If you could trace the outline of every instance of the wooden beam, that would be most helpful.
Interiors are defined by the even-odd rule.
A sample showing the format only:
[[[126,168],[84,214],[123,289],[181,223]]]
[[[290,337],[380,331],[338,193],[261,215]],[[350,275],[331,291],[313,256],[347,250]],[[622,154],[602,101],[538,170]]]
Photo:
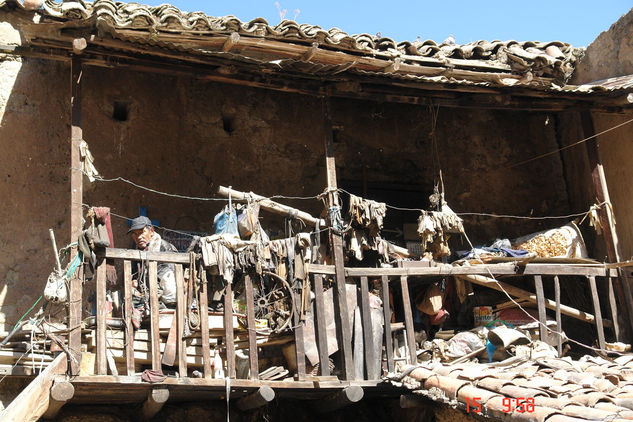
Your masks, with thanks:
[[[352,353],[351,332],[347,303],[346,281],[344,263],[343,241],[341,231],[335,226],[340,222],[332,220],[335,214],[329,211],[329,239],[334,263],[336,280],[333,292],[337,337],[341,361],[341,366],[343,379],[350,380],[354,378],[354,369]],[[322,102],[323,123],[326,163],[328,210],[340,210],[340,205],[336,194],[337,188],[337,181],[331,122],[327,105],[327,100],[323,97]]]
[[[318,50],[319,44],[316,42],[309,47],[301,57],[300,60],[304,62],[310,62],[315,56]]]
[[[308,213],[276,202],[259,195],[252,193],[241,192],[233,189],[222,186],[218,187],[218,193],[223,196],[228,198],[230,196],[232,200],[241,201],[245,201],[251,199],[258,202],[261,208],[270,212],[287,217],[291,216],[302,221],[307,224],[314,226],[319,222],[321,227],[325,227],[325,221],[314,217]]]
[[[263,385],[256,391],[246,396],[239,399],[236,404],[239,410],[246,411],[259,408],[265,406],[272,401],[275,397],[275,393],[273,389],[267,385]]]
[[[232,32],[226,39],[221,49],[224,52],[229,52],[233,47],[239,43],[240,39],[240,35],[236,32]]]
[[[102,249],[96,251],[97,257],[104,257],[110,259],[125,259],[133,261],[158,261],[166,263],[189,264],[189,253],[167,252],[156,252],[142,251],[134,249],[108,248]]]
[[[233,302],[232,283],[227,281],[225,288],[224,301],[224,317],[223,321],[224,323],[226,355],[227,367],[226,376],[232,379],[236,378],[235,356],[235,352],[233,318]]]
[[[555,275],[554,279],[555,301],[555,314],[558,334],[556,334],[557,340],[557,347],[559,358],[562,354],[562,333],[563,331],[562,326],[562,322],[560,304],[560,284],[559,277]]]
[[[536,295],[530,292],[500,281],[488,277],[477,275],[459,275],[458,277],[462,278],[475,284],[490,288],[502,292],[506,292],[512,296],[525,299],[535,304],[537,303],[537,299]],[[572,307],[560,304],[561,313],[591,324],[595,324],[595,319],[594,315],[579,310]],[[546,308],[555,310],[556,306],[555,302],[545,298],[545,304]],[[612,326],[611,322],[607,320],[603,320],[603,324],[606,326]]]
[[[319,400],[319,403],[316,409],[319,413],[327,413],[335,411],[354,403],[358,402],[363,398],[364,394],[363,388],[357,385],[351,385],[325,399]]]
[[[61,353],[49,364],[47,368],[38,375],[0,414],[0,421],[35,421],[44,415],[48,409],[50,401],[50,390],[56,376],[62,374],[66,371],[68,357],[65,353]]]
[[[387,372],[393,372],[395,368],[393,357],[393,349],[391,329],[391,317],[392,315],[390,299],[389,281],[387,276],[383,275],[381,280],[382,282],[382,295],[384,319],[384,340],[387,365]]]
[[[72,50],[75,55],[80,55],[83,53],[87,46],[87,41],[85,38],[81,37],[79,38],[75,38],[72,43]]]
[[[96,338],[97,351],[96,358],[97,375],[107,375],[106,342],[106,331],[107,327],[106,316],[106,260],[102,259],[101,263],[97,266],[96,283]]]
[[[315,305],[315,331],[319,360],[319,372],[320,376],[330,376],[328,344],[327,327],[325,316],[325,306],[323,292],[323,276],[320,274],[314,274],[313,277],[314,283]]]
[[[150,322],[152,361],[152,370],[161,370],[160,334],[159,333],[159,313],[158,290],[157,265],[156,261],[150,261],[149,264],[148,279],[150,299]]]
[[[42,416],[43,419],[54,419],[62,408],[74,395],[74,388],[72,384],[65,380],[55,380],[52,387],[51,386],[48,409]]]
[[[131,320],[133,311],[132,292],[132,279],[131,262],[128,260],[124,260],[124,291],[125,313],[124,311],[125,319],[125,331],[126,345],[125,349],[126,361],[127,375],[134,375],[135,371],[134,356],[134,335],[135,331]]]
[[[201,331],[202,350],[203,360],[203,373],[205,379],[210,379],[213,375],[211,365],[212,358],[210,354],[209,338],[208,305],[208,285],[206,269],[200,264],[199,268],[201,283],[200,303],[201,315],[200,323]]]
[[[542,342],[547,342],[549,331],[547,327],[547,319],[545,303],[545,299],[543,285],[541,276],[537,275],[534,277],[534,281],[537,300],[538,313],[539,317],[539,337]]]
[[[615,216],[612,212],[612,206],[605,174],[600,158],[598,146],[598,139],[595,132],[594,122],[591,112],[587,111],[583,111],[580,116],[583,132],[585,138],[594,137],[585,142],[585,147],[590,167],[597,202],[605,204],[599,209],[599,217],[603,230],[604,240],[606,245],[607,253],[610,262],[619,262],[621,257],[620,247],[616,227]],[[621,307],[629,323],[629,332],[633,331],[633,297],[630,282],[623,272],[616,280],[616,287],[618,295],[626,306]],[[621,335],[626,334],[622,331]]]
[[[247,313],[248,344],[249,346],[249,377],[251,380],[255,380],[259,379],[258,352],[256,326],[254,312],[254,302],[253,287],[251,278],[248,274],[244,276]]]
[[[82,63],[80,59],[74,57],[71,62],[71,132],[70,195],[71,199],[70,208],[71,217],[70,226],[70,243],[78,239],[82,229],[83,179],[80,145],[83,138],[81,97]],[[71,375],[78,375],[81,356],[81,331],[82,307],[82,295],[83,287],[81,274],[83,269],[80,267],[76,276],[71,276],[70,285],[68,314],[69,316],[68,325],[70,329],[68,340],[69,349],[73,356],[71,360],[69,371]],[[70,259],[74,259],[78,252],[76,247],[72,249]]]
[[[603,324],[601,313],[600,302],[599,298],[596,284],[595,277],[588,277],[589,284],[590,288],[594,311],[598,340],[598,342],[600,349],[605,350],[605,340]]]
[[[406,337],[409,354],[409,364],[417,364],[417,359],[415,337],[411,305],[407,277],[405,276],[400,276],[401,293],[405,322]]]
[[[169,398],[170,393],[168,389],[166,388],[157,387],[152,389],[149,393],[147,398],[143,404],[141,409],[140,416],[141,420],[149,420],[153,418],[162,408]]]

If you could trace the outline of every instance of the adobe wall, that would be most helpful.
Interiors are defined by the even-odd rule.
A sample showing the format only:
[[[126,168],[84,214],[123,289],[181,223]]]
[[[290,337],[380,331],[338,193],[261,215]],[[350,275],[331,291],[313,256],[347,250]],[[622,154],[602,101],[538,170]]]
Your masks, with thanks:
[[[633,207],[633,168],[630,164],[630,159],[633,155],[633,123],[599,136],[599,152],[604,168],[617,223],[617,229],[622,251],[622,259],[630,259],[633,255],[633,215],[630,211]],[[633,75],[633,9],[624,15],[606,31],[600,34],[592,44],[588,46],[585,56],[581,59],[571,83],[580,84],[618,76]],[[593,116],[596,133],[601,132],[633,118],[633,111],[623,114],[614,115],[596,113]],[[576,140],[583,139],[579,136]]]
[[[83,134],[95,158],[95,165],[105,178],[123,177],[156,190],[190,196],[213,197],[219,184],[266,195],[313,196],[322,192],[326,184],[320,99],[187,78],[89,67],[83,72]],[[336,132],[335,149],[340,185],[400,207],[427,207],[437,169],[442,168],[449,205],[457,212],[490,212],[519,215],[557,215],[585,210],[589,203],[572,203],[567,195],[569,179],[559,155],[517,166],[512,165],[559,147],[560,129],[554,116],[543,113],[440,108],[434,125],[433,112],[426,107],[332,99],[329,106]],[[69,243],[70,106],[69,65],[60,62],[2,57],[0,61],[0,166],[4,183],[0,184],[0,245],[0,325],[11,326],[39,296],[54,264],[47,228],[55,228],[60,246]],[[223,202],[184,200],[144,191],[121,182],[90,182],[84,179],[84,204],[110,206],[118,216],[135,217],[141,205],[164,227],[179,230],[206,232]],[[481,244],[499,236],[512,237],[565,223],[467,217],[465,226],[472,241]],[[417,213],[388,211],[387,227],[416,222]],[[128,247],[126,219],[113,217],[116,247]],[[318,215],[324,208],[319,200],[279,200]],[[262,211],[265,225],[274,219]],[[437,154],[433,154],[433,138],[437,140]],[[457,243],[459,248],[468,249],[467,243]]]

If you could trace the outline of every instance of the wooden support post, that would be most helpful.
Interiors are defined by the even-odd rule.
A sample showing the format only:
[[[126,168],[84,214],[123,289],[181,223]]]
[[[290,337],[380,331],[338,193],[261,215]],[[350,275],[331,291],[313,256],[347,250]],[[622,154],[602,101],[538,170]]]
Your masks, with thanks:
[[[149,280],[148,280],[150,295],[150,320],[151,332],[152,370],[161,370],[161,364],[160,340],[159,327],[159,315],[158,292],[157,265],[157,261],[149,261]]]
[[[179,375],[182,379],[187,377],[187,350],[186,340],[184,339],[185,327],[185,316],[188,311],[184,291],[185,284],[182,264],[176,264],[175,269],[177,304],[176,316],[177,320],[177,335],[178,365]],[[190,266],[190,278],[189,283],[195,283],[192,277],[195,275],[195,264]],[[199,316],[201,319],[209,317],[200,313]]]
[[[82,228],[83,178],[80,145],[83,138],[82,125],[81,92],[82,64],[79,58],[73,57],[71,64],[71,150],[70,177],[71,201],[70,242],[77,240],[81,232]],[[68,318],[69,336],[68,342],[70,353],[75,357],[71,361],[69,371],[70,375],[78,375],[81,356],[81,330],[82,308],[82,270],[80,266],[77,276],[71,276],[70,283]],[[77,253],[77,249],[73,247],[70,259],[74,259]]]
[[[235,357],[235,352],[233,318],[233,302],[232,283],[228,282],[226,284],[224,299],[224,318],[225,340],[226,352],[227,368],[227,372],[226,376],[232,379],[236,378]]]
[[[298,308],[296,309],[293,317],[295,326],[294,330],[295,338],[295,351],[297,366],[297,380],[305,380],[306,374],[305,355],[304,332],[304,322],[301,321]],[[301,304],[301,294],[299,293],[294,296],[295,304]]]
[[[65,353],[61,353],[20,393],[5,409],[0,412],[0,421],[37,421],[48,409],[50,401],[50,390],[56,375],[63,374],[67,369],[67,361],[69,357]]]
[[[557,348],[559,358],[562,354],[562,331],[563,333],[561,317],[560,300],[560,284],[559,277],[555,275],[554,279],[555,299],[556,305],[555,314],[557,327],[557,331],[561,334],[556,334],[557,340]]]
[[[256,340],[257,333],[256,330],[256,326],[254,314],[254,302],[252,281],[250,275],[245,275],[244,277],[247,312],[247,325],[248,333],[249,355],[249,365],[250,369],[249,378],[252,380],[259,380],[258,354],[258,348]],[[274,397],[274,391],[273,393],[273,399]]]
[[[547,327],[547,319],[545,303],[545,299],[541,275],[534,275],[534,281],[537,301],[537,305],[539,317],[540,326],[539,327],[539,336],[540,340],[545,342],[548,337],[549,331]]]
[[[613,281],[612,277],[608,277],[607,282],[608,280],[608,297],[610,308],[613,326],[614,333],[616,342],[620,342],[620,329],[618,319],[618,312],[615,295]]]
[[[605,338],[599,298],[596,283],[594,275],[588,277],[592,299],[594,311],[596,327],[598,338],[598,342],[600,349],[605,350]]]
[[[149,420],[153,418],[162,408],[165,403],[169,398],[170,394],[168,388],[153,388],[149,393],[147,398],[143,404],[141,411],[141,420]]]
[[[599,216],[603,231],[608,257],[611,262],[620,262],[621,253],[617,233],[615,226],[615,217],[612,212],[612,207],[610,199],[608,187],[603,167],[601,163],[593,119],[592,115],[590,111],[583,111],[580,116],[585,139],[594,135],[594,138],[585,142],[585,146],[589,162],[597,203],[605,203],[599,211]],[[629,280],[623,272],[620,272],[620,276],[616,280],[616,287],[618,296],[625,306],[620,306],[629,324],[629,330],[633,330],[633,297]]]
[[[124,260],[124,295],[125,309],[124,313],[125,317],[125,333],[126,343],[125,347],[126,361],[127,375],[130,376],[134,375],[135,371],[134,354],[134,328],[131,320],[133,311],[132,292],[132,279],[131,262],[128,260]]]
[[[393,372],[395,368],[393,357],[393,349],[391,329],[391,311],[390,296],[388,276],[384,275],[382,277],[382,295],[384,319],[384,339],[387,368],[387,372]]]
[[[52,387],[51,386],[48,409],[42,416],[43,419],[54,419],[66,402],[73,398],[74,394],[74,387],[70,382],[63,380],[55,380]]]
[[[373,331],[373,326],[371,316],[371,310],[369,302],[369,296],[368,277],[360,277],[360,299],[361,317],[364,343],[365,361],[366,375],[368,380],[375,380],[380,378],[380,369],[375,354],[375,349]]]
[[[315,332],[319,358],[319,372],[321,376],[330,376],[328,345],[327,328],[325,317],[325,307],[323,293],[323,276],[320,274],[313,274],[314,283],[315,303]]]
[[[405,321],[406,338],[409,351],[409,363],[413,364],[417,364],[417,358],[415,338],[411,305],[409,293],[407,277],[405,276],[401,276],[400,281],[403,306]]]
[[[236,404],[240,411],[246,411],[259,408],[264,406],[271,402],[275,397],[275,393],[273,389],[267,385],[263,385],[256,391],[246,396],[239,399]]]
[[[364,394],[362,387],[355,385],[347,387],[331,396],[319,401],[319,406],[315,409],[320,413],[326,413],[335,411],[359,401],[363,398]]]
[[[332,221],[333,217],[340,208],[337,194],[337,182],[331,123],[325,97],[322,101],[322,108],[324,120],[324,130],[326,161],[327,184],[329,216],[328,221],[330,228],[329,233],[331,249],[334,261],[336,282],[333,292],[338,345],[341,356],[341,366],[343,378],[348,381],[354,378],[354,372],[351,338],[351,330],[346,295],[347,297],[344,262],[343,241],[339,226],[335,227],[336,221]]]
[[[212,358],[210,354],[209,337],[209,327],[208,304],[208,283],[206,273],[206,269],[200,264],[199,270],[201,282],[200,305],[200,319],[203,362],[203,373],[205,379],[211,379],[213,374],[212,373],[211,364]]]
[[[106,342],[106,262],[104,258],[97,267],[96,282],[96,342],[97,352],[96,357],[97,375],[107,375]]]

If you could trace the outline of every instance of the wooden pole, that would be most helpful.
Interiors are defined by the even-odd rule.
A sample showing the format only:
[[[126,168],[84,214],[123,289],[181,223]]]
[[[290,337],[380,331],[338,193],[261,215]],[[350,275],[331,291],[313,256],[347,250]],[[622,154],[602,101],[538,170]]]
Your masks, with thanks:
[[[539,319],[540,324],[539,329],[539,339],[544,342],[547,342],[549,331],[547,327],[547,317],[546,312],[544,291],[542,281],[542,277],[539,275],[534,275],[534,281],[536,294]]]
[[[597,141],[597,136],[585,142],[585,146],[589,162],[597,202],[605,204],[599,209],[599,216],[603,231],[609,262],[620,262],[621,253],[617,233],[615,226],[615,216],[612,211],[612,207],[609,194],[608,187],[603,167],[601,163]],[[629,329],[633,329],[633,298],[629,281],[624,272],[619,271],[620,276],[616,280],[615,286],[619,297],[623,302],[622,309],[625,315],[625,320],[629,320]],[[584,137],[587,138],[596,134],[592,115],[590,111],[583,111],[580,116]],[[625,333],[619,333],[619,338]]]
[[[80,145],[83,138],[82,127],[81,93],[82,63],[79,58],[73,57],[71,64],[71,171],[70,179],[71,185],[71,202],[70,241],[76,241],[80,234],[82,229],[83,176],[80,149]],[[80,266],[78,273],[70,279],[69,306],[69,317],[68,321],[69,331],[68,339],[69,349],[74,359],[70,360],[69,371],[71,375],[78,375],[81,357],[81,340],[82,280],[82,271]],[[78,252],[76,248],[73,248],[70,259],[74,259]]]
[[[354,368],[352,356],[351,333],[347,303],[345,272],[342,234],[335,225],[336,221],[332,221],[332,213],[341,208],[336,194],[337,186],[336,167],[334,153],[331,123],[325,97],[322,102],[322,109],[324,121],[324,130],[326,161],[327,183],[328,209],[333,212],[328,212],[329,234],[331,250],[333,257],[336,281],[334,291],[334,309],[337,322],[336,326],[338,343],[341,354],[341,362],[343,378],[348,381],[354,378]]]
[[[63,380],[55,380],[50,390],[49,405],[47,410],[42,416],[43,419],[54,419],[62,408],[74,395],[74,386],[70,382]]]
[[[327,398],[319,400],[319,404],[316,410],[320,413],[332,412],[359,401],[363,398],[364,394],[363,388],[356,385],[351,385]]]
[[[107,325],[106,316],[106,262],[104,258],[97,268],[96,281],[96,339],[97,353],[96,357],[97,375],[107,375],[106,346],[106,323]]]
[[[124,260],[124,280],[125,314],[125,333],[126,342],[125,349],[126,361],[127,375],[130,376],[134,375],[135,371],[134,356],[134,337],[135,333],[132,323],[133,304],[132,299],[132,277],[131,262],[128,260]]]
[[[149,420],[153,418],[162,408],[165,403],[169,398],[170,394],[168,388],[162,388],[158,387],[153,389],[149,392],[148,396],[141,409],[141,420]]]
[[[275,397],[275,393],[273,389],[269,386],[263,385],[256,391],[248,395],[241,398],[236,402],[237,406],[241,411],[245,411],[262,407],[266,405],[272,401]]]
[[[554,279],[555,301],[555,313],[557,326],[557,330],[560,334],[556,334],[557,340],[557,345],[558,355],[560,358],[562,354],[562,322],[560,304],[560,284],[559,277],[555,275]],[[614,325],[617,322],[613,321]]]

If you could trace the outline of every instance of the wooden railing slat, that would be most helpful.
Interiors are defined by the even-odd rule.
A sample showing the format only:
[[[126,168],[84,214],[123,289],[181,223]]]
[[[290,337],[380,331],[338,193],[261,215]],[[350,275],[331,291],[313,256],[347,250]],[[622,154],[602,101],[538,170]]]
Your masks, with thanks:
[[[563,331],[562,324],[561,316],[560,299],[560,282],[558,276],[554,276],[554,281],[555,297],[556,307],[555,311],[556,315],[557,331],[560,333]],[[561,334],[557,334],[557,348],[559,356],[562,356],[562,334]]]
[[[132,298],[132,285],[131,262],[128,260],[124,260],[123,266],[124,270],[124,296],[125,308],[124,312],[125,318],[126,343],[125,347],[126,359],[127,374],[131,376],[135,374],[134,351],[134,328],[132,322],[133,305]]]
[[[106,342],[106,262],[104,258],[97,267],[96,282],[96,342],[97,352],[96,359],[97,375],[107,375]]]
[[[179,377],[187,377],[187,362],[186,341],[183,339],[185,330],[185,317],[187,310],[188,312],[184,292],[185,283],[182,264],[176,264],[175,271],[176,285],[177,307],[175,315],[177,319],[177,339],[178,365]],[[193,275],[193,268],[190,269],[190,274]],[[191,278],[188,283],[192,283],[194,282]]]
[[[612,319],[614,333],[616,342],[620,342],[620,332],[618,318],[618,312],[615,295],[613,281],[612,277],[608,277],[608,297]]]
[[[295,327],[294,329],[295,339],[295,353],[297,364],[297,376],[299,381],[305,380],[306,374],[305,355],[304,332],[304,323],[300,319],[301,295],[302,294],[298,293],[294,295],[295,306],[295,310],[293,318]]]
[[[325,317],[325,308],[323,292],[323,276],[320,274],[314,274],[313,277],[314,282],[315,304],[315,333],[318,350],[320,374],[322,376],[330,376],[328,345],[327,328]]]
[[[400,276],[401,292],[404,311],[407,346],[409,350],[409,363],[413,364],[417,364],[417,359],[414,328],[411,305],[409,293],[407,277],[405,276]]]
[[[388,372],[392,372],[395,370],[395,366],[393,358],[393,347],[391,329],[391,315],[389,285],[389,280],[387,275],[383,275],[381,280],[382,282],[382,295],[384,319],[384,340],[386,355],[387,368]]]
[[[249,378],[256,381],[259,377],[258,356],[258,348],[256,338],[257,334],[256,329],[254,311],[254,302],[253,287],[251,278],[249,275],[245,275],[244,279],[245,287],[246,304],[247,312],[247,325],[248,333],[249,355],[249,365],[250,371]]]
[[[373,326],[371,316],[371,310],[369,302],[369,296],[368,277],[361,277],[360,286],[360,299],[361,317],[363,333],[365,358],[366,379],[373,380],[378,379],[380,375],[380,371],[378,366],[378,362],[375,355],[375,349],[373,331]]]
[[[540,325],[539,330],[539,336],[541,341],[546,341],[548,334],[548,330],[546,324],[547,320],[545,303],[545,299],[542,281],[542,277],[539,275],[534,275],[534,281],[537,300],[537,305]],[[557,307],[560,308],[560,305]]]
[[[201,333],[203,364],[203,370],[204,378],[208,379],[212,378],[212,370],[211,365],[212,357],[210,356],[209,335],[208,312],[208,284],[206,275],[206,271],[201,264],[199,271],[200,271],[201,287],[200,299]]]
[[[600,303],[596,284],[595,277],[591,276],[588,279],[590,287],[592,299],[594,310],[595,320],[597,332],[598,337],[599,347],[604,350],[605,348],[605,340],[603,323],[601,313]]]
[[[226,284],[224,300],[224,319],[225,339],[227,366],[227,376],[232,379],[236,378],[235,357],[235,351],[233,325],[233,301],[232,284],[228,281]]]
[[[159,315],[158,292],[157,265],[157,261],[149,261],[149,280],[148,280],[150,296],[150,320],[151,328],[152,350],[152,370],[161,370],[160,336],[159,333]]]

